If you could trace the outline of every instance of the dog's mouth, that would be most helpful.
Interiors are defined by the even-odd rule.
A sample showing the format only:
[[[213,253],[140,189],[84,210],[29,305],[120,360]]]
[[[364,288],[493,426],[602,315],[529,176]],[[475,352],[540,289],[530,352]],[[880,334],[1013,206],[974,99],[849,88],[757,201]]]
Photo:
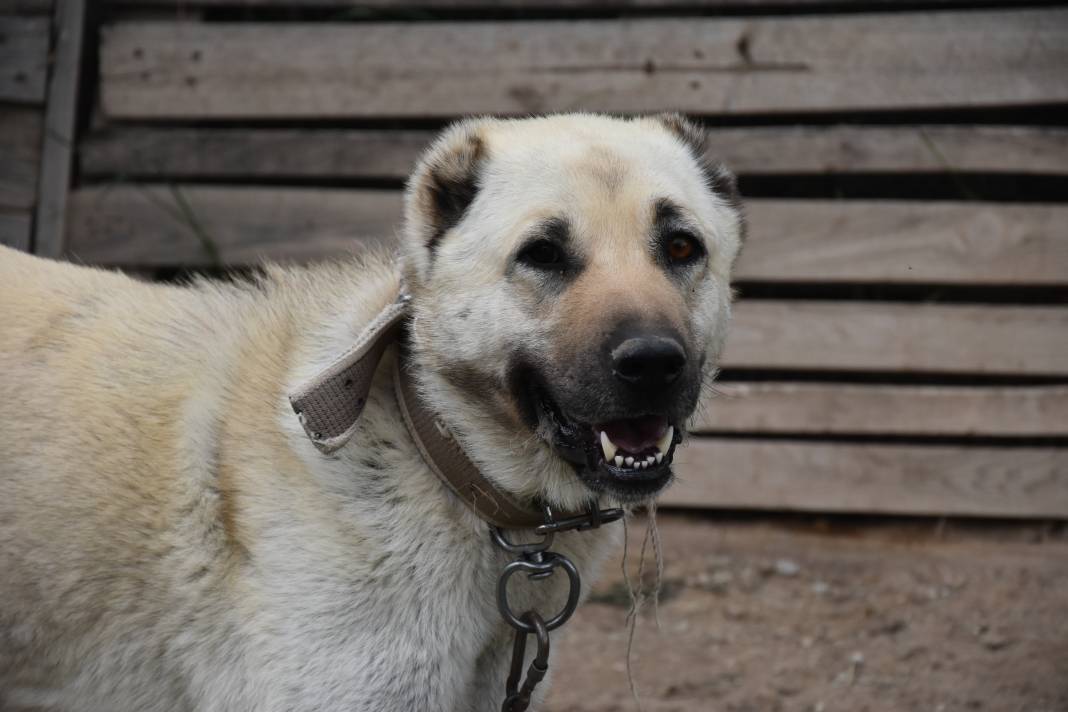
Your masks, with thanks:
[[[573,464],[580,479],[594,491],[609,493],[624,501],[635,501],[649,498],[661,491],[673,478],[671,466],[676,446],[682,439],[681,429],[664,414],[643,414],[630,417],[608,419],[602,422],[571,417],[550,397],[546,389],[533,385],[531,389],[530,398],[537,405],[538,431],[562,457]]]

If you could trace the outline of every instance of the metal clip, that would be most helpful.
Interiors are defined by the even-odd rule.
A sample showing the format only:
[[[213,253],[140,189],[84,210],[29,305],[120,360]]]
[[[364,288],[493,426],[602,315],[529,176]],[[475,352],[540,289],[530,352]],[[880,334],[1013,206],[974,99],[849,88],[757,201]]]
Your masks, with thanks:
[[[597,528],[601,526],[621,519],[624,515],[624,511],[619,508],[606,509],[602,510],[595,506],[590,508],[586,514],[567,518],[557,521],[551,515],[551,511],[546,507],[547,513],[546,522],[535,528],[536,533],[547,535],[570,530],[583,531]]]

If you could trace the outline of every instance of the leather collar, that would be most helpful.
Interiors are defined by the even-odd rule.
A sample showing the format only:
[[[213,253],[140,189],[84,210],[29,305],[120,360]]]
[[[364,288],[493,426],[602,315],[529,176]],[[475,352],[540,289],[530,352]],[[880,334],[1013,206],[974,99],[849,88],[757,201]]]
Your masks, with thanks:
[[[395,343],[400,347],[392,375],[396,397],[407,429],[429,468],[482,519],[502,529],[531,529],[584,516],[576,513],[549,514],[534,502],[521,501],[493,484],[466,455],[461,446],[420,397],[412,378],[403,340],[409,309],[409,296],[403,294],[374,318],[360,335],[354,345],[319,374],[297,388],[288,398],[308,436],[320,451],[329,454],[344,446],[356,431],[359,417],[365,407],[377,366],[387,348]]]

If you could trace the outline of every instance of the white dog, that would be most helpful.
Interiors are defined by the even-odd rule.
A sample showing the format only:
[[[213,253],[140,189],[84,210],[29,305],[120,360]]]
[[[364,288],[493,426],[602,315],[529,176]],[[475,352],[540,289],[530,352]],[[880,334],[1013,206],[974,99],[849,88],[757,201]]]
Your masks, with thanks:
[[[409,182],[401,260],[366,257],[314,268],[268,268],[249,282],[154,286],[111,272],[52,262],[0,248],[0,708],[63,710],[373,710],[377,712],[499,710],[512,654],[513,629],[501,618],[495,592],[502,569],[513,557],[492,542],[486,520],[508,525],[545,516],[648,501],[671,481],[671,456],[723,346],[730,310],[729,273],[741,246],[742,220],[731,175],[703,160],[700,132],[678,116],[620,119],[582,114],[520,120],[473,119],[453,126],[430,148]],[[619,524],[560,533],[551,546],[588,582],[620,537]],[[570,581],[558,570],[545,582],[513,577],[508,606],[550,618],[563,604]]]

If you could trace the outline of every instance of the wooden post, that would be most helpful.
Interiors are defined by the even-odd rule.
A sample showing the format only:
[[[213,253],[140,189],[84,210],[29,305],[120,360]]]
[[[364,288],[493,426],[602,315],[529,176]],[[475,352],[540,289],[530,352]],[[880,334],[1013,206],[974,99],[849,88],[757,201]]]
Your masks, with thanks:
[[[58,258],[64,251],[65,216],[67,197],[70,185],[72,157],[75,144],[75,124],[80,67],[86,10],[86,0],[63,0],[55,4],[54,26],[53,62],[47,97],[42,158],[34,234],[33,249],[36,254]]]

